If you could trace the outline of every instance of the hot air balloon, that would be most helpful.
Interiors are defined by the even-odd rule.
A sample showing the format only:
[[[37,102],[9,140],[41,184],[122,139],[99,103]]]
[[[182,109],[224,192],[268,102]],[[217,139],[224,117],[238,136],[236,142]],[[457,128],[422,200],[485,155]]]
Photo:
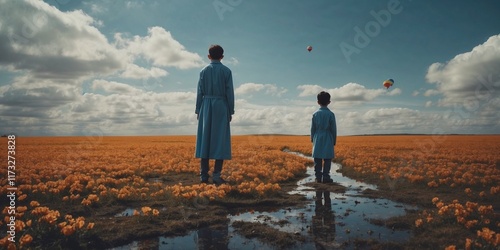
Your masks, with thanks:
[[[312,46],[307,46],[307,49],[310,53],[312,49]]]
[[[392,79],[387,79],[389,80],[386,80],[383,82],[383,86],[387,89],[390,87],[394,84],[394,80]]]

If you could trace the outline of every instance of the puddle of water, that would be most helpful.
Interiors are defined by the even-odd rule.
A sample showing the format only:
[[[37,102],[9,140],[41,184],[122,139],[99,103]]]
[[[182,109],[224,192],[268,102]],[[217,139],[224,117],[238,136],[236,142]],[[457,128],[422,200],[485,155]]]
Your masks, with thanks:
[[[310,201],[306,206],[297,208],[288,208],[270,212],[249,212],[236,215],[228,215],[230,222],[226,230],[218,230],[203,228],[191,232],[187,235],[178,237],[161,237],[146,241],[138,241],[112,250],[131,249],[143,249],[145,243],[150,245],[146,248],[160,249],[274,249],[257,239],[247,239],[237,234],[231,225],[234,221],[257,222],[263,223],[281,231],[302,235],[307,241],[298,243],[290,249],[306,249],[342,247],[347,248],[350,240],[355,238],[372,239],[382,242],[403,242],[408,240],[412,234],[407,230],[395,230],[385,227],[371,224],[369,219],[386,219],[396,216],[404,215],[407,209],[416,209],[416,207],[383,199],[377,199],[360,197],[362,191],[366,189],[377,190],[376,186],[360,182],[346,177],[336,171],[342,166],[332,162],[331,178],[336,182],[347,188],[346,193],[334,193],[315,189],[304,185],[315,180],[313,167],[307,167],[308,176],[298,182],[298,188],[289,194],[302,194]],[[115,216],[124,216],[133,214],[134,209],[130,208]],[[306,158],[313,159],[299,153],[289,152]]]
[[[274,248],[253,239],[247,239],[237,234],[229,225],[227,228],[215,230],[210,228],[202,228],[196,231],[192,231],[188,235],[175,237],[160,237],[149,240],[132,242],[131,244],[125,245],[120,247],[112,248],[112,250],[125,250],[146,249],[173,250],[180,249],[178,250],[191,249],[216,249],[220,250],[229,249],[254,250],[254,249],[271,250]]]
[[[133,216],[134,212],[135,209],[131,208],[128,208],[123,211],[119,213],[115,214],[114,218],[115,217],[120,217]],[[140,209],[137,210],[140,211]]]

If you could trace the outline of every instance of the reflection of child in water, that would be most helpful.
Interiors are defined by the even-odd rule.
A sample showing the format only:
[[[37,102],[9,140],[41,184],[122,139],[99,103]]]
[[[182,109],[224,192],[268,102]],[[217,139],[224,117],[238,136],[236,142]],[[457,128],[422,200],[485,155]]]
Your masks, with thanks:
[[[330,191],[316,191],[315,214],[312,218],[312,231],[317,249],[325,249],[334,242],[335,236],[335,221],[334,214],[332,211],[331,204]]]
[[[228,249],[228,225],[224,225],[219,228],[210,228],[208,227],[200,228],[197,233],[198,237],[198,242],[197,240],[199,250],[218,249]]]

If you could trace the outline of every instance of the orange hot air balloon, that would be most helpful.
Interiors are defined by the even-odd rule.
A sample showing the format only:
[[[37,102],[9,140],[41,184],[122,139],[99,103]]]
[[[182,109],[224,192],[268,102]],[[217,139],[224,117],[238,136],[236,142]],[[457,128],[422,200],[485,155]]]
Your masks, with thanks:
[[[383,82],[383,86],[387,89],[392,86],[393,86],[394,82],[394,80],[392,79],[387,79],[389,80],[386,80]]]
[[[307,46],[307,49],[310,53],[312,49],[312,46]]]

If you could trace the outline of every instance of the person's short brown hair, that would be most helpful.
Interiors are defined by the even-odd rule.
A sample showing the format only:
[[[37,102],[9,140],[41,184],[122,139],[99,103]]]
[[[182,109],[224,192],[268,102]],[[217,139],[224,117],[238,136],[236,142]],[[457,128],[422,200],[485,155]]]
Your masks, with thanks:
[[[224,51],[222,47],[219,45],[211,45],[209,49],[209,55],[210,55],[212,59],[216,60],[220,60],[223,56]]]

